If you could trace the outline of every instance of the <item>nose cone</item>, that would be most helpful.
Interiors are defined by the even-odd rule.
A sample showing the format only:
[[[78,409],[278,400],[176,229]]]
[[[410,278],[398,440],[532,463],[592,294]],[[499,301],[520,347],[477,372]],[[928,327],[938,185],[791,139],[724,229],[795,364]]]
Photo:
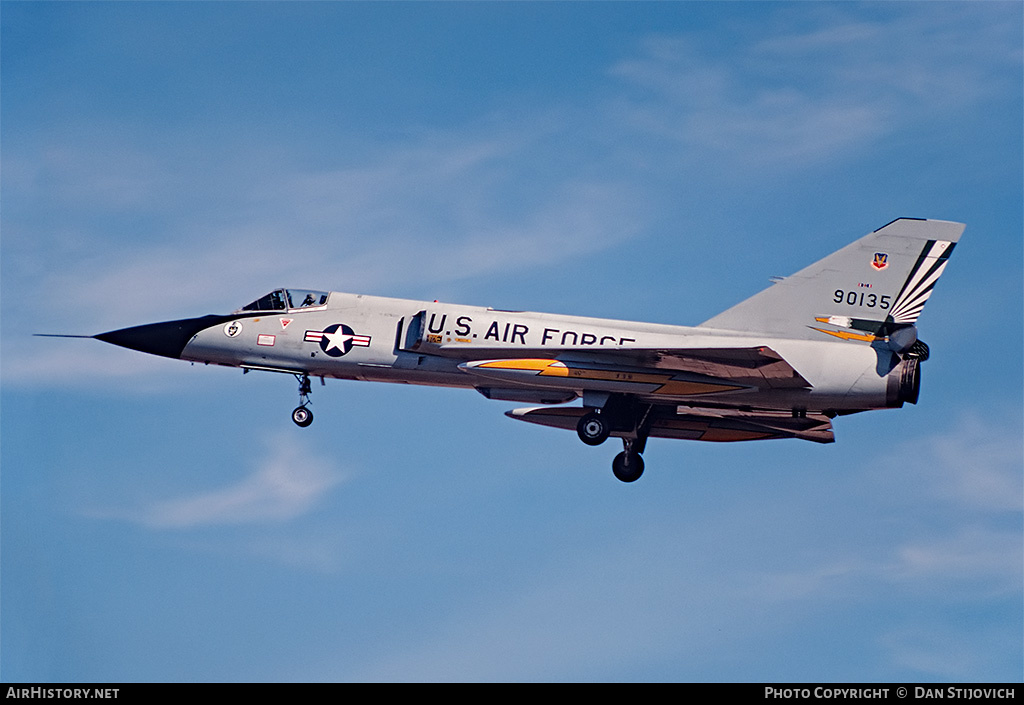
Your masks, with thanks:
[[[226,319],[222,316],[209,315],[204,317],[149,324],[126,328],[99,334],[92,337],[99,340],[123,347],[151,354],[172,358],[180,358],[184,347],[199,332]]]

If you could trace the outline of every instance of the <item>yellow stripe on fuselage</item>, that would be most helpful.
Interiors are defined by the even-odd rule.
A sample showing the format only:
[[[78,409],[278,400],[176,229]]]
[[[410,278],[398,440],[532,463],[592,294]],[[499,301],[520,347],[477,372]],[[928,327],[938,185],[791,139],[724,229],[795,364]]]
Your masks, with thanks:
[[[568,372],[564,364],[560,361],[548,359],[509,359],[486,362],[476,366],[480,368],[491,369],[503,369],[527,371],[534,371],[548,375],[563,376],[567,376]]]
[[[721,392],[742,389],[742,385],[722,383],[688,381],[674,379],[672,374],[636,372],[625,370],[608,370],[579,367],[571,367],[562,361],[546,359],[509,359],[486,362],[477,366],[481,368],[536,372],[540,376],[550,376],[592,381],[616,382],[626,384],[641,384],[660,385],[650,393],[662,395],[686,396]]]
[[[857,340],[867,342],[872,342],[886,340],[884,338],[868,334],[861,334],[845,331],[831,331],[819,328],[812,327],[812,329],[823,333],[837,337],[844,340]]]

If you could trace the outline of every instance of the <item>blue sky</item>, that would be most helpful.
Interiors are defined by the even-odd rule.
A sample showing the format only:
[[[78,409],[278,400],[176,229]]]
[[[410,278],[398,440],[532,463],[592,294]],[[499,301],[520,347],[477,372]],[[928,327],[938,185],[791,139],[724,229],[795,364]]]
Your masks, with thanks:
[[[1016,681],[1022,678],[1022,468],[1022,191],[1022,10],[1019,3],[2,3],[2,181],[2,433],[0,677],[8,681],[708,680],[713,681]],[[33,338],[35,331],[89,334],[141,323],[230,311],[279,285],[694,325],[900,215],[965,221],[964,238],[918,325],[931,350],[918,406],[837,419],[833,446],[788,441],[721,445],[652,440],[642,481],[624,486],[610,475],[611,448],[586,448],[573,435],[505,419],[506,405],[467,391],[330,381],[312,394],[317,423],[301,430],[289,421],[297,386],[290,377],[197,367],[84,340]]]

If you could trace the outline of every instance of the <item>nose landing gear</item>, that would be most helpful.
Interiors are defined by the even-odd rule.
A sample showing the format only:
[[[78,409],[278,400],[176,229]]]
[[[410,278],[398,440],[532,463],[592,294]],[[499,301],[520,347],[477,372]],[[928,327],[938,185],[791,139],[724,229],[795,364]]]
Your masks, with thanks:
[[[292,411],[292,419],[294,423],[301,427],[307,427],[313,422],[313,413],[307,408],[310,403],[309,397],[311,394],[311,384],[308,374],[296,375],[296,377],[299,381],[299,393],[300,405]]]
[[[301,427],[309,426],[313,420],[313,413],[305,406],[299,406],[292,411],[292,421]]]

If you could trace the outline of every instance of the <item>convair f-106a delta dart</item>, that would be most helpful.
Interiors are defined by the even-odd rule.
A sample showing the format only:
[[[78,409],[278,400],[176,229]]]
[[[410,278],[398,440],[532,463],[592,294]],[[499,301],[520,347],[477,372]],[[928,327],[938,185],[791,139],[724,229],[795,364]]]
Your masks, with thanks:
[[[152,354],[196,362],[291,374],[299,380],[299,406],[291,413],[294,423],[307,427],[313,419],[309,406],[312,377],[330,378],[471,388],[491,399],[536,405],[505,412],[513,419],[575,431],[586,445],[599,445],[610,436],[621,438],[624,448],[613,460],[614,476],[627,483],[638,479],[644,470],[642,454],[650,437],[726,442],[781,438],[833,443],[833,417],[918,402],[921,364],[930,354],[915,325],[965,226],[959,223],[903,218],[892,222],[695,327],[608,320],[299,289],[278,289],[231,313],[142,325],[85,337]]]

